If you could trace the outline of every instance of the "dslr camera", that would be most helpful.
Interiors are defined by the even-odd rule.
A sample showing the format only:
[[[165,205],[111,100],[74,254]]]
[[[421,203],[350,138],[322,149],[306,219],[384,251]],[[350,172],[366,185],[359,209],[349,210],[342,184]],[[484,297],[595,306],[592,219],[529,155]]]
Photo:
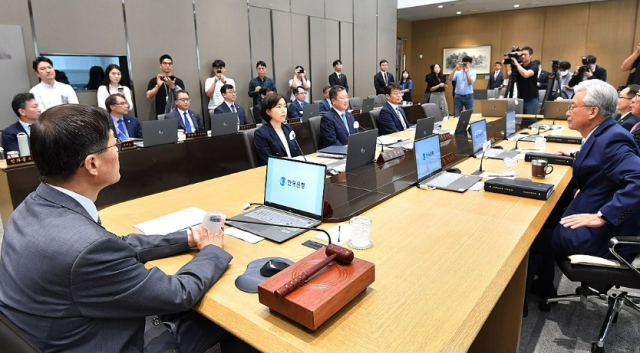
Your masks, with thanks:
[[[592,55],[586,55],[581,57],[582,65],[583,66],[578,67],[578,75],[581,75],[590,70],[589,64],[595,64],[596,62],[596,57]]]
[[[521,63],[522,53],[521,49],[517,46],[513,46],[510,52],[504,53],[504,64],[512,64],[511,58],[515,58],[518,63]]]

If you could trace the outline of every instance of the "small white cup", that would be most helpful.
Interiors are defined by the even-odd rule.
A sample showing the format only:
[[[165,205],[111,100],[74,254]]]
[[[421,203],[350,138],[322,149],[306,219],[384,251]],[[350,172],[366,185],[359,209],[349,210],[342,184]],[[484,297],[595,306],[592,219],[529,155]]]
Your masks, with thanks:
[[[540,136],[535,139],[535,149],[536,149],[541,152],[545,152],[546,148],[546,138],[542,136]]]
[[[350,221],[350,226],[351,236],[348,244],[352,248],[362,250],[370,248],[372,245],[370,233],[370,229],[372,221],[366,217],[356,216],[358,217],[353,217]]]
[[[506,176],[512,177],[516,175],[517,165],[517,160],[513,158],[508,157],[503,159],[503,175]]]

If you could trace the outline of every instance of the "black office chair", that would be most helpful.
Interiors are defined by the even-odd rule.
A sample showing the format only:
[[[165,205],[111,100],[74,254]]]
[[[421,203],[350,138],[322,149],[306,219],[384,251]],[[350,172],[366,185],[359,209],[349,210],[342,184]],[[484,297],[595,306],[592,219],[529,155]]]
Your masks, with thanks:
[[[420,102],[421,105],[429,103],[430,99],[431,92],[425,92]]]
[[[313,104],[319,104],[323,101],[321,100],[315,100],[314,99]]]
[[[317,150],[321,148],[321,139],[320,124],[322,117],[318,116],[320,117],[310,117],[309,121],[311,132],[316,149]]]
[[[21,330],[14,325],[8,318],[1,314],[0,315],[0,352],[30,353],[36,352],[39,353],[42,352],[30,341],[26,337]]]
[[[255,131],[259,128],[257,127],[244,131],[244,142],[247,153],[251,167],[251,168],[255,168],[259,166],[257,152],[256,154],[254,143],[254,137]]]
[[[609,242],[609,250],[619,261],[609,260],[598,257],[583,255],[573,255],[558,262],[560,269],[570,281],[581,282],[581,286],[576,290],[576,294],[564,295],[552,298],[547,298],[540,306],[541,311],[550,311],[549,304],[566,301],[584,301],[593,298],[599,299],[608,303],[608,310],[597,341],[592,342],[592,352],[604,353],[604,340],[611,327],[617,320],[619,312],[623,309],[640,318],[640,306],[633,302],[639,300],[640,296],[629,293],[629,289],[640,289],[640,252],[632,265],[616,253],[615,247],[619,245],[640,245],[640,236],[634,237],[614,237]]]
[[[263,123],[259,107],[256,111],[255,107],[251,107],[250,109],[252,113],[253,118],[255,123],[258,124]]]
[[[256,124],[255,118],[253,114],[253,108],[252,106],[249,110],[248,108],[249,113],[247,114],[245,110],[245,115],[247,120],[247,124]]]
[[[157,115],[157,120],[164,120],[166,115],[167,114],[161,114]]]
[[[438,106],[434,103],[429,103],[421,105],[423,111],[424,117],[424,118],[429,117],[434,117],[437,119],[434,121],[439,122],[443,120],[443,118],[441,112]]]
[[[369,112],[369,114],[371,118],[373,126],[373,128],[377,128],[377,123],[379,116],[381,110],[379,109],[375,110],[373,110]]]
[[[361,98],[359,97],[351,97],[349,98],[350,108],[353,110],[361,110],[363,105],[363,102]]]

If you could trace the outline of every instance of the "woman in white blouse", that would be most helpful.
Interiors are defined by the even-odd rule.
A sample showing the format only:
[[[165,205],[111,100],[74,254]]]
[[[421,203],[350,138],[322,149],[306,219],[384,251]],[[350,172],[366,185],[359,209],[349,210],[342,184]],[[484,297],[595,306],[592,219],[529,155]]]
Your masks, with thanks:
[[[129,104],[129,111],[132,112],[134,107],[130,89],[128,87],[120,85],[120,81],[122,77],[122,74],[119,66],[115,64],[109,64],[105,71],[105,78],[102,85],[98,88],[97,97],[98,106],[102,108],[106,109],[105,102],[106,98],[112,94],[120,92],[124,94],[126,99]]]

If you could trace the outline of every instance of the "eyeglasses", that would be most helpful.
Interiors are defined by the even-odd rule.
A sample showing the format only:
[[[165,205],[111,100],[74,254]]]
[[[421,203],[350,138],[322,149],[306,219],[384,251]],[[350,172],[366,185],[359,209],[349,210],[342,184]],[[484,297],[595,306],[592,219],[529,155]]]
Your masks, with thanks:
[[[189,102],[192,100],[189,98],[182,98],[177,100],[179,100],[180,101],[185,102]]]
[[[167,66],[171,66],[174,64],[171,62],[163,62],[160,64]]]
[[[116,103],[113,105],[127,106],[131,105],[126,101],[124,102]]]
[[[626,97],[620,96],[617,98],[622,99],[633,99],[633,97]]]
[[[124,142],[121,139],[117,138],[115,144],[95,151],[88,154],[96,154],[109,149],[109,148],[116,147],[117,152],[119,152],[122,150],[122,146],[120,145]]]
[[[235,94],[238,92],[234,90],[227,90],[226,93],[229,94]]]
[[[574,109],[581,108],[591,108],[596,106],[589,105],[585,105],[583,106],[570,106],[568,110],[570,112],[574,110]]]

